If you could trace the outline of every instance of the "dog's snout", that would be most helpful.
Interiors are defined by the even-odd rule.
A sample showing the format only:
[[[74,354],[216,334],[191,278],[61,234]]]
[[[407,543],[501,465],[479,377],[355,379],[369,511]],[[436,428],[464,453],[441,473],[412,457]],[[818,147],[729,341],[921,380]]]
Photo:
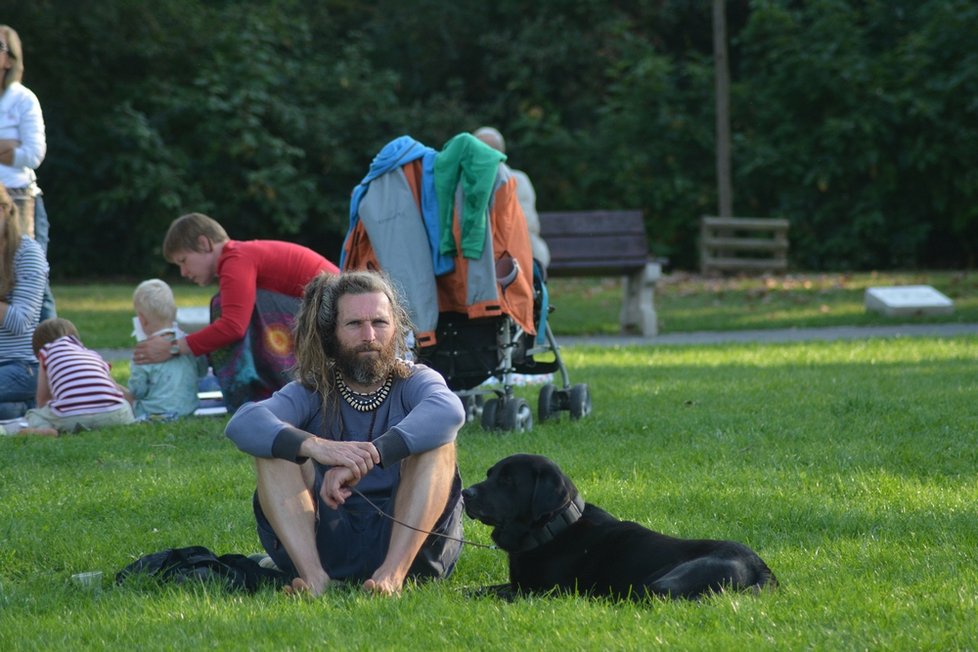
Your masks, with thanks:
[[[470,487],[463,489],[462,494],[464,500],[470,500],[474,499],[476,495],[476,491],[474,487]]]

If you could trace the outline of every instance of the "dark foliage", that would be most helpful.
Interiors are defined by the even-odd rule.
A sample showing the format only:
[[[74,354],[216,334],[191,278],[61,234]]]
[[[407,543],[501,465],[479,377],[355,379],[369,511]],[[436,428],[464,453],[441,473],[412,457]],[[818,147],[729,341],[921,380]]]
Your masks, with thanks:
[[[234,238],[283,238],[305,243],[336,260],[348,220],[348,195],[384,143],[405,133],[437,148],[455,134],[489,122],[507,135],[511,164],[532,175],[541,209],[643,208],[654,250],[682,268],[696,267],[697,218],[715,212],[713,63],[709,4],[700,0],[486,2],[349,2],[157,0],[153,2],[34,0],[5,7],[3,19],[22,34],[27,70],[24,82],[40,96],[48,129],[49,155],[39,172],[52,222],[51,259],[55,278],[166,274],[158,248],[168,222],[184,212],[203,211],[222,221]],[[971,162],[978,145],[978,66],[972,38],[978,31],[978,6],[967,0],[812,1],[732,0],[727,3],[731,61],[735,215],[790,218],[793,265],[805,269],[973,266],[978,255],[978,178]]]

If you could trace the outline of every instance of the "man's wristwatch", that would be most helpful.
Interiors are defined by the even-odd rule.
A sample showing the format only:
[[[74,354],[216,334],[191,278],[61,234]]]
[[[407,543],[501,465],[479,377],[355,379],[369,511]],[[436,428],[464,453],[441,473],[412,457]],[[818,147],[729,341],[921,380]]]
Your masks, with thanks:
[[[180,349],[178,341],[175,338],[171,343],[169,351],[172,358],[180,355]]]

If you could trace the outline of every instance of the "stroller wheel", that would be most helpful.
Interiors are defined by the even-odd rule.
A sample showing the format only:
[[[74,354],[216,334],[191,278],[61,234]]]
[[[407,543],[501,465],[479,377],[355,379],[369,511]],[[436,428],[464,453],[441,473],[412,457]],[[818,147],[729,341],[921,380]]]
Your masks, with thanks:
[[[502,406],[502,411],[499,417],[501,428],[508,431],[526,432],[532,430],[532,412],[527,402],[521,398],[513,398],[504,402]]]
[[[483,430],[490,431],[497,429],[497,408],[499,404],[499,399],[493,398],[486,401],[482,406],[481,423]]]
[[[587,384],[577,384],[570,388],[568,401],[570,414],[572,419],[579,419],[590,414],[592,407],[591,395]]]
[[[461,399],[466,413],[466,423],[478,420],[481,415],[483,407],[483,398],[479,395],[468,395]]]
[[[549,421],[559,421],[560,409],[555,385],[551,383],[547,383],[541,387],[538,400],[538,420],[542,423]]]

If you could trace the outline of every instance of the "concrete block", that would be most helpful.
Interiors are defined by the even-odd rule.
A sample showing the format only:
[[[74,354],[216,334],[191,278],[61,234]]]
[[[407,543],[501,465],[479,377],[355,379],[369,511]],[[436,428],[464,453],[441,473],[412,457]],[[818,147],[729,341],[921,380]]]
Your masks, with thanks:
[[[954,304],[952,300],[931,286],[916,285],[909,286],[875,287],[867,288],[865,295],[865,305],[867,310],[891,316],[941,315],[952,314],[954,310]]]

